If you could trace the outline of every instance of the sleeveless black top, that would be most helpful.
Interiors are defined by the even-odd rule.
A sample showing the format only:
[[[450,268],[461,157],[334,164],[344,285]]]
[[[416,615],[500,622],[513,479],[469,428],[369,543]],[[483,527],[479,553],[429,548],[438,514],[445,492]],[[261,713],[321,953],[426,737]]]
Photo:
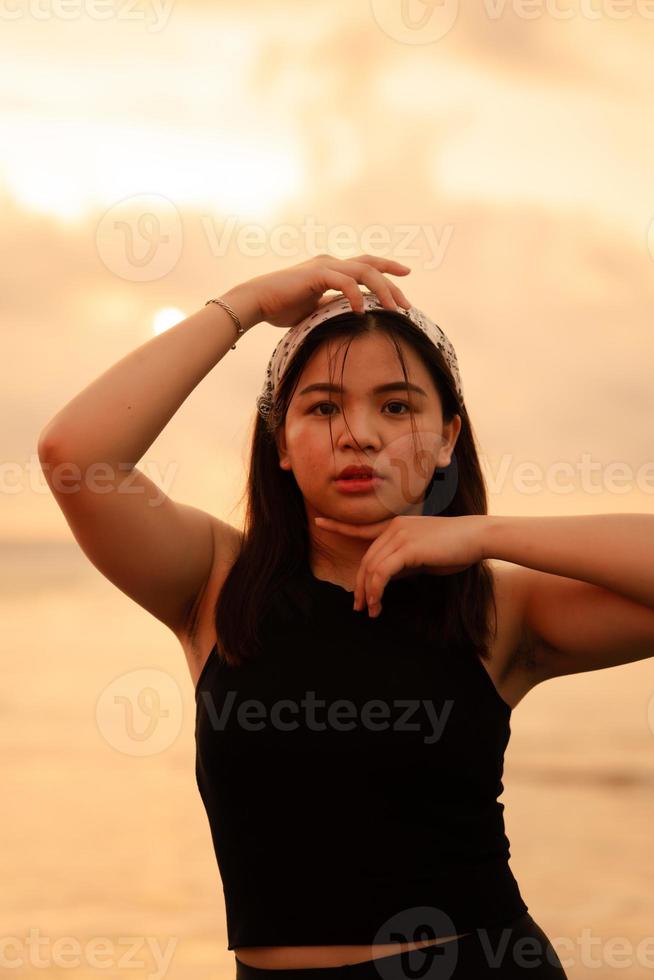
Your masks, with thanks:
[[[511,707],[503,700],[476,653],[450,652],[411,628],[411,603],[416,601],[416,576],[391,580],[384,590],[381,613],[375,618],[353,610],[353,593],[314,576],[307,560],[296,578],[297,592],[282,591],[261,629],[266,653],[238,667],[227,666],[214,645],[196,685],[196,780],[207,814],[224,893],[228,946],[368,944],[424,938],[428,935],[388,933],[389,923],[407,923],[407,910],[428,906],[445,928],[430,935],[450,935],[505,924],[528,910],[509,865],[510,852],[501,802],[504,753],[509,740]]]

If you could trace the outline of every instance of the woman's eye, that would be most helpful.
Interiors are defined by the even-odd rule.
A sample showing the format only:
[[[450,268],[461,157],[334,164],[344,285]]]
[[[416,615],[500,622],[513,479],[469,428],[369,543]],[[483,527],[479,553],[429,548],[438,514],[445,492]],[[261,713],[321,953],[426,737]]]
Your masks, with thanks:
[[[314,406],[310,409],[310,414],[314,413],[316,409],[320,408],[326,405],[331,405],[334,403],[324,402],[323,403],[319,403]]]
[[[326,406],[339,407],[333,402],[322,402],[315,405],[310,409],[310,413],[312,413],[317,409]],[[408,413],[410,406],[406,403],[401,401],[394,401],[386,403],[385,408],[391,405],[398,405],[406,408]],[[402,416],[408,414],[405,412],[392,412],[389,414]],[[319,413],[321,417],[329,417],[329,415],[324,415]]]

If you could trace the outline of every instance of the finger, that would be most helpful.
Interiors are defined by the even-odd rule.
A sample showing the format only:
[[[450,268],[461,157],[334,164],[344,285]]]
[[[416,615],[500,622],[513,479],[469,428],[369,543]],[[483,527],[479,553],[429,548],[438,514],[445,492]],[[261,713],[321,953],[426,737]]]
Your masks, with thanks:
[[[381,302],[390,309],[395,310],[397,305],[388,281],[383,274],[369,264],[352,261],[345,261],[343,264],[346,270],[356,277],[357,281],[365,283],[373,291],[377,294]]]
[[[358,286],[358,282],[363,282],[379,296],[381,302],[394,311],[398,305],[406,309],[412,305],[401,289],[387,279],[372,266],[376,264],[385,269],[390,265],[401,270],[403,275],[410,269],[391,260],[377,259],[373,257],[367,257],[375,261],[367,263],[356,260],[331,260],[338,263],[343,272],[330,266],[323,266],[323,270],[328,269],[332,274],[336,274],[341,282],[346,270],[352,272],[352,276],[348,278],[347,289],[345,284],[337,286],[332,283],[323,288],[340,289],[348,298],[354,312],[362,313],[364,309],[363,305],[362,292]]]
[[[367,600],[367,582],[369,581],[370,569],[374,564],[375,568],[377,563],[385,556],[397,548],[397,541],[395,541],[395,533],[390,534],[385,533],[378,536],[365,553],[359,567],[355,581],[354,598],[355,603],[354,608],[361,609]]]
[[[329,303],[333,302],[335,298],[334,296],[323,295],[320,299],[318,303],[318,309],[319,309]]]
[[[411,271],[410,267],[392,259],[386,259],[368,255],[357,256],[353,261],[361,262],[372,266],[381,272],[385,272],[395,275],[406,275]],[[412,304],[400,288],[391,281],[382,276],[382,279],[386,284],[390,290],[396,303],[406,309],[410,308]]]
[[[403,547],[398,547],[386,554],[375,563],[374,570],[370,570],[365,585],[366,602],[370,616],[374,617],[380,614],[381,608],[381,601],[385,587],[393,576],[402,570],[405,564],[404,551]]]
[[[381,272],[387,272],[393,275],[406,275],[411,271],[410,267],[393,259],[372,256],[367,254],[356,257],[353,261],[365,263],[372,266]],[[411,307],[411,303],[401,289],[389,280],[382,277],[391,291],[396,303],[406,309]]]
[[[408,309],[412,306],[411,302],[402,291],[398,287],[391,283],[391,288],[398,304],[400,306],[404,309]]]
[[[412,305],[400,288],[390,281],[386,280],[389,288],[397,305],[404,309],[408,309]]]
[[[377,596],[379,600],[383,592],[383,585],[376,575],[382,559],[394,550],[387,550],[381,554],[378,553],[376,558],[369,560],[369,552],[365,555],[357,575],[357,583],[355,587],[355,609],[363,609],[366,605],[370,613],[374,604],[373,597]]]
[[[394,260],[377,259],[372,256],[362,256],[358,259],[380,271],[380,273],[385,272],[394,275],[400,274],[405,275],[411,271],[409,267]],[[411,308],[411,303],[401,289],[394,283],[381,274],[381,280],[390,291],[396,304],[406,309]]]
[[[364,254],[355,257],[355,261],[363,262],[372,265],[381,270],[382,269],[388,270],[392,274],[398,274],[405,275],[411,272],[411,268],[407,265],[393,259],[377,256],[373,256],[368,254]]]
[[[317,289],[324,291],[332,289],[342,292],[350,302],[353,312],[358,313],[363,313],[364,309],[363,292],[360,288],[355,278],[327,267],[323,267],[320,271],[319,278],[317,282]]]

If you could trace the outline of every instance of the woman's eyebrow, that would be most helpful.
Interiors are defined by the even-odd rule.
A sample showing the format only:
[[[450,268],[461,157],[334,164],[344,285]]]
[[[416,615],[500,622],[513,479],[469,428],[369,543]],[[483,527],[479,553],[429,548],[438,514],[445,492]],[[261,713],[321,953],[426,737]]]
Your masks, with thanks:
[[[376,394],[384,392],[400,390],[408,391],[412,391],[427,397],[427,392],[419,386],[409,382],[401,381],[391,382],[376,386],[371,390],[370,394]],[[300,396],[308,394],[315,391],[327,391],[345,394],[349,394],[341,386],[331,383],[323,382],[314,383],[302,389]]]

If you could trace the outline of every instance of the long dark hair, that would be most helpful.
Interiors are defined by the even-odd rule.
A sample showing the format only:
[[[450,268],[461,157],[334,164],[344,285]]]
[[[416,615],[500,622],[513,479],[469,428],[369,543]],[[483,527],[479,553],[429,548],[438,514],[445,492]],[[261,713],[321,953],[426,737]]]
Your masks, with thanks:
[[[261,624],[276,602],[286,603],[298,571],[308,560],[310,542],[303,496],[292,472],[280,468],[276,439],[304,367],[319,346],[328,339],[347,341],[344,363],[352,338],[376,331],[392,339],[406,380],[406,365],[398,339],[410,344],[427,367],[441,398],[443,419],[447,424],[457,412],[462,423],[451,461],[445,469],[436,466],[422,503],[422,515],[457,516],[487,513],[487,499],[472,428],[465,406],[458,397],[451,372],[439,349],[403,316],[389,311],[368,311],[362,314],[344,313],[314,327],[295,354],[280,385],[270,414],[264,419],[257,411],[253,433],[249,473],[246,488],[247,500],[245,524],[240,552],[221,588],[214,614],[219,655],[230,665],[237,665],[262,653]],[[496,630],[496,612],[492,573],[483,560],[457,574],[442,576],[425,575],[416,580],[416,608],[411,611],[412,626],[453,649],[472,649],[480,656],[488,659],[492,633]],[[491,629],[488,615],[491,603],[495,620]],[[415,436],[414,414],[410,406],[412,430]]]

